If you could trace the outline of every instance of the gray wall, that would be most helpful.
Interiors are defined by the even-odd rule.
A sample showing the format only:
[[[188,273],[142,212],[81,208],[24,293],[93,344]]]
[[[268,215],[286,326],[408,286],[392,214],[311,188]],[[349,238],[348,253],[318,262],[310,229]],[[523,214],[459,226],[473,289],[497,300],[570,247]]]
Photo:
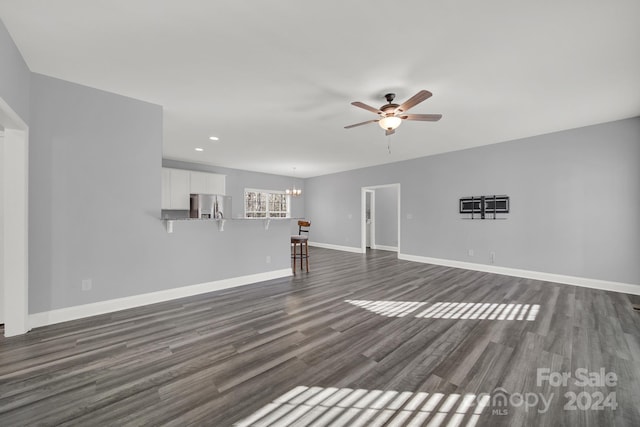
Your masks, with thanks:
[[[3,23],[0,19],[0,96],[22,119],[25,123],[29,124],[29,88],[30,72],[26,64]]]
[[[33,73],[31,84],[29,255],[29,311],[33,313],[217,280],[282,269],[289,267],[289,221],[273,221],[268,231],[264,229],[262,221],[227,221],[224,232],[218,231],[216,223],[211,221],[188,221],[175,223],[174,232],[168,235],[160,218],[162,147],[162,108],[158,106]],[[82,280],[91,278],[94,285],[91,291],[81,291]],[[234,177],[229,176],[229,184],[234,185]]]
[[[491,251],[496,253],[495,265],[514,268],[635,284],[640,284],[640,220],[640,117],[613,122],[413,160],[307,179],[306,215],[314,222],[314,241],[358,248],[360,240],[360,187],[396,183],[401,183],[401,253],[477,263],[489,264]],[[463,221],[457,211],[460,196],[505,194],[511,197],[511,212],[504,221]],[[468,249],[474,249],[474,257],[468,255]]]
[[[4,175],[0,169],[0,274],[5,271],[4,268],[4,244],[1,243],[4,242],[4,200]],[[0,278],[0,323],[5,323],[4,304],[4,280]],[[0,165],[4,165],[4,137],[2,132],[2,128],[0,125]]]
[[[398,211],[397,207],[398,199],[398,189],[395,187],[384,187],[375,189],[375,246],[382,245],[392,247],[397,247],[398,243]]]

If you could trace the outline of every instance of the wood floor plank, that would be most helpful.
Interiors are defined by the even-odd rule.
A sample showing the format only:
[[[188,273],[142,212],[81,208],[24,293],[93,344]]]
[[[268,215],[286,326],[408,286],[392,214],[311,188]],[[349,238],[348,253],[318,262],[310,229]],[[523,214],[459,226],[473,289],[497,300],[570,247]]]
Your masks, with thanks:
[[[231,426],[252,415],[256,420],[247,425],[275,426],[342,425],[358,426],[471,425],[483,426],[542,425],[636,426],[640,421],[640,314],[632,310],[629,295],[532,280],[399,260],[393,252],[368,250],[367,254],[352,254],[311,247],[311,271],[293,276],[35,329],[22,337],[0,338],[0,426],[63,425],[174,426]],[[511,404],[505,409],[481,403],[481,396],[495,398],[503,390],[510,396],[533,393],[551,398],[545,411]],[[566,393],[587,393],[582,399],[615,392],[618,408],[565,410]],[[598,373],[601,368],[618,376],[614,386],[576,386],[576,368]],[[571,376],[566,385],[539,384],[539,369]],[[277,400],[297,389],[313,390],[290,401]]]

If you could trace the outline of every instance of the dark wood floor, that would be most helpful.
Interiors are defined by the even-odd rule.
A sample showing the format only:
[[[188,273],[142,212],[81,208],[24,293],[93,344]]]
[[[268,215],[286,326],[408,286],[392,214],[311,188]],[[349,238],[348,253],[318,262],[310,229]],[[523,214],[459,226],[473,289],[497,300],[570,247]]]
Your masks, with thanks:
[[[22,337],[0,338],[0,426],[39,425],[159,425],[254,426],[322,425],[369,426],[382,425],[477,426],[516,425],[577,426],[640,425],[640,313],[632,311],[628,295],[397,260],[394,252],[372,251],[364,256],[311,247],[311,271],[297,276],[37,329]],[[604,386],[575,384],[577,368],[592,372],[614,372],[617,379]],[[563,387],[545,381],[537,385],[538,370],[571,376]]]

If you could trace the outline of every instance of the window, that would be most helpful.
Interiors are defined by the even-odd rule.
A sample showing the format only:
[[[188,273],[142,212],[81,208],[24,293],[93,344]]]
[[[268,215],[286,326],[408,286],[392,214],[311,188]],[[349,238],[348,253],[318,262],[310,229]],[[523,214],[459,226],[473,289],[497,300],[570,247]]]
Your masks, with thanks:
[[[245,203],[245,218],[286,218],[290,217],[289,202],[289,197],[282,191],[249,189],[245,189],[244,197]]]

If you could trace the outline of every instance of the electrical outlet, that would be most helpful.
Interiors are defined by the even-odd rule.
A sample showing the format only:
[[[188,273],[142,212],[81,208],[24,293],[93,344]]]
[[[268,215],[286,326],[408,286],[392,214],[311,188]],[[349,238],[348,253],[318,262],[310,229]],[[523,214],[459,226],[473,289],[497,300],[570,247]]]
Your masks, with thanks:
[[[270,264],[271,262],[271,257],[272,256],[268,255],[266,257],[266,264]]]
[[[473,257],[474,255],[474,251],[473,249],[469,249],[468,252],[468,256]]]
[[[490,261],[492,264],[496,262],[495,261],[496,253],[492,251],[490,253]]]
[[[83,279],[82,282],[81,287],[82,291],[88,291],[92,289],[92,279]]]

